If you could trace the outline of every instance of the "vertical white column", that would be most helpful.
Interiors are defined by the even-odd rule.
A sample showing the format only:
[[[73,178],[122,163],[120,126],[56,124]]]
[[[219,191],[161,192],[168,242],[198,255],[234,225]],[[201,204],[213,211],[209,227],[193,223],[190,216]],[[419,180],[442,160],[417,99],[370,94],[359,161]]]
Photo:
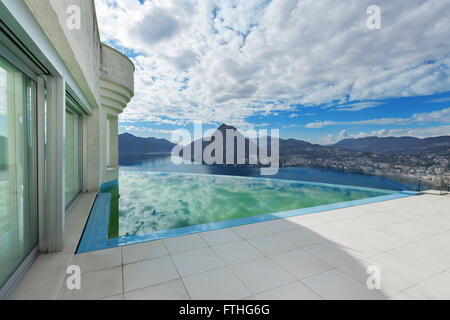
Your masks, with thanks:
[[[47,162],[46,179],[45,212],[45,243],[41,245],[45,251],[50,252],[61,251],[64,247],[65,213],[64,188],[65,190],[65,90],[65,80],[61,77],[55,77],[49,76],[47,79]]]
[[[111,120],[112,119],[108,118],[106,120],[106,164],[107,166],[111,166]]]
[[[100,150],[102,146],[102,142],[100,138],[101,130],[101,120],[102,113],[100,108],[94,108],[92,116],[87,117],[86,121],[87,125],[87,140],[85,141],[87,153],[87,168],[86,172],[87,176],[85,182],[85,189],[89,192],[98,192],[100,184],[101,178],[100,172],[101,168],[100,164],[101,158]]]
[[[39,243],[40,251],[46,251],[48,242],[46,228],[45,205],[45,173],[46,175],[45,166],[45,92],[44,79],[40,77],[37,80],[37,178],[38,186],[37,184],[38,209]]]

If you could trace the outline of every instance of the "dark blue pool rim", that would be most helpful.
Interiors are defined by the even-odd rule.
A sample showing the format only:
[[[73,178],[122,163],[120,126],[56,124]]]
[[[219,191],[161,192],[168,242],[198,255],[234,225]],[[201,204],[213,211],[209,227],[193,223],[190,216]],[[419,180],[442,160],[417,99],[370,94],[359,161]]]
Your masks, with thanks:
[[[120,180],[116,179],[115,180],[102,184],[100,188],[100,192],[106,192],[111,189],[117,186]]]
[[[403,198],[419,194],[419,192],[411,191],[398,191],[391,194],[369,198],[330,204],[300,209],[255,216],[198,225],[168,230],[154,232],[149,234],[141,235],[130,235],[112,239],[108,239],[108,232],[111,195],[107,193],[99,193],[92,209],[84,232],[76,253],[82,253],[129,245],[158,240],[204,232],[228,228],[261,222],[280,219],[338,209],[367,204]],[[112,186],[108,185],[102,186],[101,190]]]

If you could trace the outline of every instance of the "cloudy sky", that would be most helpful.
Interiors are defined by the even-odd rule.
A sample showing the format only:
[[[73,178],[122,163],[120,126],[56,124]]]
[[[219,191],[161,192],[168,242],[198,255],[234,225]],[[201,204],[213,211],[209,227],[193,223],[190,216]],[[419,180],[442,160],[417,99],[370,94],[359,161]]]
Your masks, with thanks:
[[[120,132],[128,132],[141,136],[153,136],[170,138],[171,129],[192,128],[194,119],[204,121],[206,130],[223,122],[245,129],[280,129],[280,137],[301,139],[317,143],[332,143],[346,137],[411,135],[421,137],[450,134],[450,0],[371,0],[321,1],[315,0],[95,0],[102,41],[108,43],[132,58],[136,66],[136,95],[120,118]],[[381,8],[381,29],[369,30],[367,26],[367,7],[374,4]]]

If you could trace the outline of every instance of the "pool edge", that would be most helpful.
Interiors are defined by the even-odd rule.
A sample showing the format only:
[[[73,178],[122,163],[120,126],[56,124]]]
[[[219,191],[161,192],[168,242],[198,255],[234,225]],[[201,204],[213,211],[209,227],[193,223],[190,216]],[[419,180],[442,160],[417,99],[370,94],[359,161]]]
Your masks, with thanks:
[[[261,222],[277,220],[297,216],[305,215],[368,204],[398,199],[420,194],[420,192],[410,191],[401,191],[391,194],[356,200],[341,202],[318,206],[274,213],[242,218],[204,224],[168,230],[154,232],[149,234],[139,235],[124,236],[112,239],[108,239],[107,232],[106,237],[102,226],[98,224],[94,224],[94,221],[99,219],[98,214],[102,218],[109,214],[109,207],[104,210],[92,210],[91,214],[85,228],[90,230],[90,233],[83,232],[79,247],[75,254],[77,254],[118,247],[135,244],[194,234],[252,224]],[[98,239],[92,239],[88,237],[93,234],[96,235]],[[105,200],[106,199],[97,197],[94,207],[99,199]]]

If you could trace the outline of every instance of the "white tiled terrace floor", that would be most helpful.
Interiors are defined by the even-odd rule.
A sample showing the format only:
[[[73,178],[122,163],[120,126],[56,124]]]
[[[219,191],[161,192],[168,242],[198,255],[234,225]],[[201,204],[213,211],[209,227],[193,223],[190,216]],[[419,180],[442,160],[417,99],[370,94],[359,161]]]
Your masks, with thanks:
[[[450,197],[428,194],[371,204],[209,232],[77,255],[72,255],[96,194],[85,194],[74,208],[67,220],[67,241],[65,252],[40,256],[11,298],[16,299],[378,299],[450,299]],[[65,285],[66,267],[71,264],[80,265],[82,272],[82,290],[69,291]],[[367,276],[366,269],[368,265],[377,265],[381,271],[381,290],[369,290],[366,285]]]

